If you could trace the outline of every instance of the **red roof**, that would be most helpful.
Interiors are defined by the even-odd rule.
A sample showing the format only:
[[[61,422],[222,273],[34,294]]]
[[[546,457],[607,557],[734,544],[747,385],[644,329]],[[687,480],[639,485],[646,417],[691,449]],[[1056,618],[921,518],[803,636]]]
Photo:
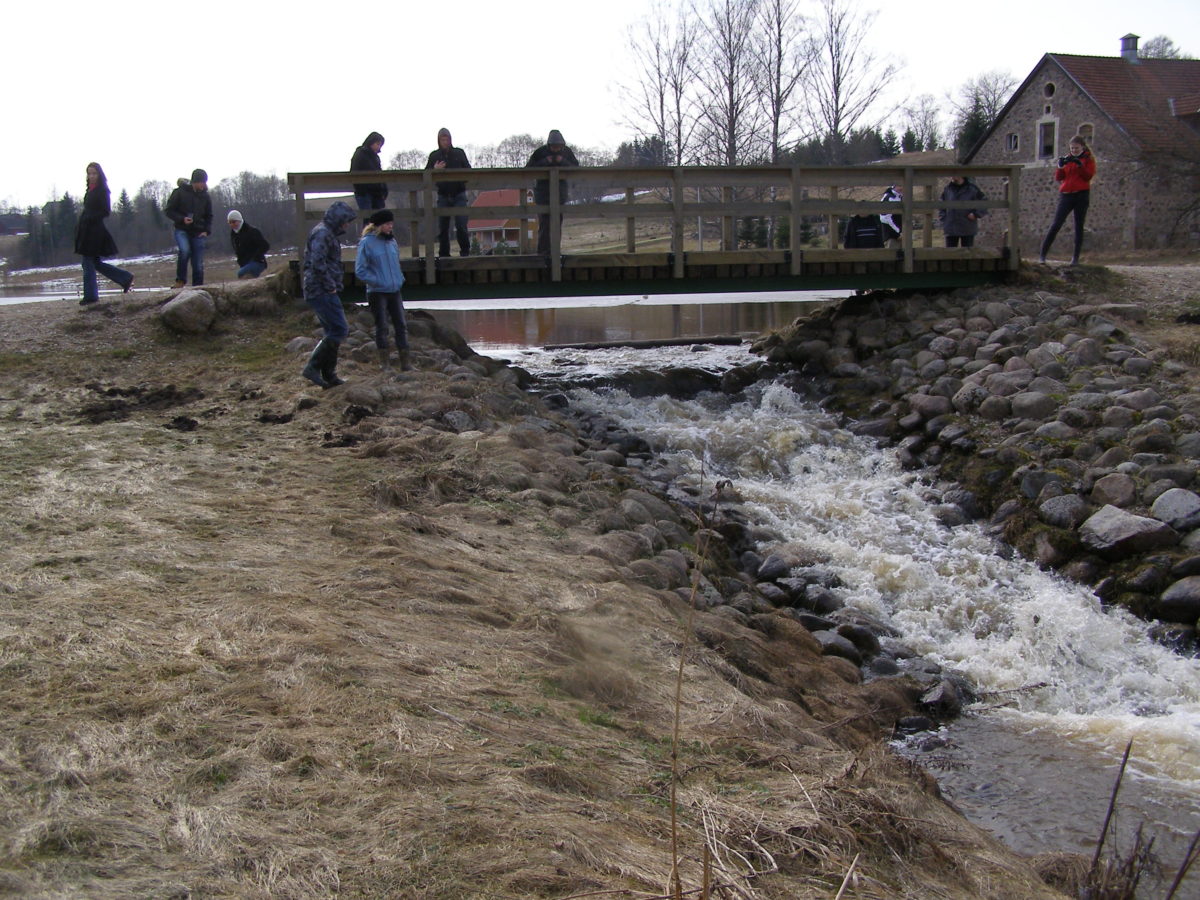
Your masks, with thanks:
[[[517,206],[521,199],[521,189],[500,189],[496,190],[481,191],[472,202],[471,206]],[[479,219],[471,218],[469,225],[471,230],[481,229],[500,228],[513,219]]]
[[[1140,59],[1134,64],[1122,58],[1048,54],[1096,103],[1129,137],[1146,150],[1164,150],[1177,147],[1181,141],[1200,141],[1200,136],[1177,117],[1196,111],[1194,101],[1200,93],[1200,60],[1160,59]],[[1179,104],[1185,100],[1192,105],[1191,110]]]

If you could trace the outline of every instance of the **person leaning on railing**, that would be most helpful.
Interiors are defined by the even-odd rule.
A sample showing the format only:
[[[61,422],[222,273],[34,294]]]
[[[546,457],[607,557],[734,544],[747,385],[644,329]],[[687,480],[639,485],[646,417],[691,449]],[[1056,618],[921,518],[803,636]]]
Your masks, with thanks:
[[[566,144],[560,131],[550,130],[546,144],[535,149],[525,167],[578,167],[579,163],[572,151]],[[538,253],[547,256],[550,251],[550,214],[539,214]],[[550,179],[542,178],[536,181],[534,194],[535,204],[547,206],[550,202]],[[566,179],[559,179],[559,204],[566,204],[568,197],[568,185]],[[560,212],[559,220],[561,225],[562,217]]]

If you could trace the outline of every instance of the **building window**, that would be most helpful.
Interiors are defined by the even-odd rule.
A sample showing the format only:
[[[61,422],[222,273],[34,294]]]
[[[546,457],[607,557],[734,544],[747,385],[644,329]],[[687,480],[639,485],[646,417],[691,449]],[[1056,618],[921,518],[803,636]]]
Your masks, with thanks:
[[[1049,98],[1054,96],[1056,88],[1053,82],[1047,82],[1044,87],[1043,92],[1045,97]]]
[[[1017,151],[1019,148],[1019,138],[1017,133],[1009,133],[1006,137],[1006,149],[1009,151]]]
[[[1051,158],[1055,156],[1056,136],[1056,123],[1052,121],[1040,123],[1038,131],[1038,158]]]

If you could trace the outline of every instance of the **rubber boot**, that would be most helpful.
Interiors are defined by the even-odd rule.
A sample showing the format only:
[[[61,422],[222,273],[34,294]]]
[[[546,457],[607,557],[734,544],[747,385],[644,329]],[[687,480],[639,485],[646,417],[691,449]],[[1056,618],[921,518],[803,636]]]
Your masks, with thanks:
[[[346,382],[337,376],[335,371],[337,366],[340,344],[333,341],[328,341],[328,346],[321,367],[321,373],[330,388],[332,387],[344,384]]]
[[[385,347],[386,348],[378,348],[378,356],[381,370],[387,372],[391,371],[391,367],[389,357],[389,349]]]
[[[410,359],[410,351],[406,348],[398,351],[399,363],[401,371],[410,371],[412,367]]]
[[[304,377],[323,389],[331,387],[322,374],[321,368],[326,350],[327,340],[322,340],[314,349],[302,373]]]

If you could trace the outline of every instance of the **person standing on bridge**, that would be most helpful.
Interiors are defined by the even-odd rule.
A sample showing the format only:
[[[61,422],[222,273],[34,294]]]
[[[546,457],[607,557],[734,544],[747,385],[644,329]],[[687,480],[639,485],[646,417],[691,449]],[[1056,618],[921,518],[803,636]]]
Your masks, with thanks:
[[[426,170],[461,169],[471,169],[470,164],[464,151],[453,145],[450,131],[443,127],[438,132],[438,148],[430,153],[425,168]],[[437,199],[436,204],[437,208],[468,207],[468,200],[465,183],[460,181],[440,181],[437,185]],[[460,258],[470,256],[470,245],[468,233],[468,215],[453,216]],[[439,257],[450,256],[449,230],[450,216],[439,217]]]
[[[535,150],[525,167],[578,167],[579,163],[571,149],[567,146],[560,131],[551,129],[546,144]],[[538,215],[538,254],[549,256],[550,250],[550,214],[544,213]],[[550,201],[550,179],[540,178],[535,182],[534,200],[537,205],[548,205]],[[568,199],[568,184],[565,178],[559,178],[559,204],[565,204]],[[562,217],[561,212],[558,219],[561,225]]]
[[[380,152],[385,141],[382,135],[373,131],[367,137],[361,145],[354,150],[349,171],[370,173],[382,171]],[[354,183],[353,188],[356,204],[359,210],[376,210],[385,208],[389,191],[386,184],[376,183]]]
[[[978,220],[987,213],[985,209],[951,208],[941,210],[939,216],[943,229],[946,247],[972,248],[979,227]],[[942,192],[941,200],[952,202],[964,202],[986,200],[984,193],[964,175],[954,175]]]
[[[404,278],[401,268],[399,250],[394,237],[394,213],[386,209],[373,212],[357,248],[355,264],[355,277],[366,285],[366,297],[375,322],[375,338],[381,369],[390,371],[387,328],[389,319],[393,327],[401,371],[410,370],[408,339],[401,294]]]
[[[340,295],[343,288],[343,272],[339,236],[345,232],[346,226],[356,218],[356,213],[345,201],[335,201],[327,210],[321,222],[314,226],[308,237],[303,263],[303,292],[305,300],[313,310],[322,326],[324,334],[302,372],[303,376],[321,388],[328,388],[345,383],[335,374],[340,345],[348,335],[348,325]]]
[[[1070,213],[1074,215],[1074,251],[1070,265],[1078,266],[1082,246],[1084,223],[1090,200],[1090,184],[1096,172],[1096,161],[1082,136],[1076,134],[1069,143],[1069,155],[1059,158],[1054,178],[1059,184],[1060,198],[1054,219],[1043,241],[1040,251],[1040,262],[1044,264],[1048,253],[1058,233]]]
[[[197,168],[192,172],[190,181],[180,178],[176,189],[172,192],[163,211],[174,224],[174,234],[178,250],[175,288],[186,286],[189,262],[191,267],[193,287],[204,284],[204,253],[212,222],[212,201],[207,189],[208,176],[205,170]]]

